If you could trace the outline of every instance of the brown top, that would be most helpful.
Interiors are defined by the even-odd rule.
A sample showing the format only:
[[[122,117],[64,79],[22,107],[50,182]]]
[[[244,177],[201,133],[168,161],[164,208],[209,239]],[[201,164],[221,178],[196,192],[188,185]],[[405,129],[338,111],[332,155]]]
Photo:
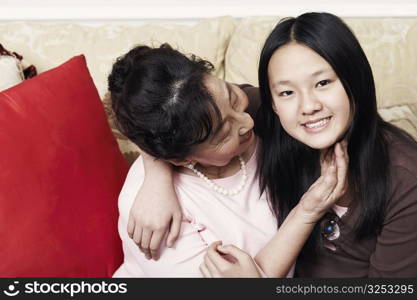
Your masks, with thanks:
[[[303,277],[417,277],[417,145],[391,135],[389,146],[391,177],[391,189],[389,193],[385,219],[381,234],[374,238],[357,242],[354,238],[353,229],[359,213],[359,208],[348,209],[348,211],[338,222],[340,233],[339,237],[331,242],[334,247],[324,247],[315,259],[298,261],[296,265],[296,276]],[[245,85],[241,87],[249,97],[250,104],[249,110],[253,116],[254,110],[259,106],[260,100],[258,89]]]
[[[389,146],[391,177],[391,187],[388,197],[388,204],[382,230],[377,237],[358,242],[354,238],[353,229],[359,213],[359,208],[348,209],[348,211],[338,222],[340,233],[339,237],[331,242],[334,246],[332,250],[326,247],[321,249],[316,259],[306,260],[299,260],[296,265],[296,275],[300,277],[417,277],[417,145],[410,142],[391,135]]]

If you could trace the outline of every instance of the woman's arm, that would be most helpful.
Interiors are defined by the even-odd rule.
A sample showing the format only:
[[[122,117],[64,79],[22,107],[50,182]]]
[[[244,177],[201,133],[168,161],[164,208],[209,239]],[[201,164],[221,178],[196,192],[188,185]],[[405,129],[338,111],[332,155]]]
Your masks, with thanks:
[[[294,263],[305,242],[313,229],[315,224],[327,210],[332,205],[345,193],[346,179],[348,160],[345,142],[343,145],[337,144],[334,150],[334,158],[328,158],[322,161],[322,175],[310,188],[303,196],[298,205],[293,209],[280,227],[277,233],[271,240],[256,256],[254,262],[247,253],[231,245],[223,246],[216,244],[209,248],[205,257],[205,260],[200,269],[205,277],[260,277],[262,272],[268,277],[285,277]],[[226,259],[221,256],[232,255],[233,259]]]
[[[160,246],[165,236],[166,238],[166,244],[169,248],[174,244],[180,232],[182,213],[172,181],[172,166],[165,162],[157,160],[143,152],[141,152],[144,161],[145,177],[143,183],[136,196],[133,204],[130,210],[127,228],[128,234],[133,240],[148,259],[158,259]]]
[[[131,167],[127,176],[119,197],[118,207],[119,211],[118,231],[123,244],[124,262],[113,276],[118,277],[202,277],[198,269],[207,248],[207,244],[199,231],[199,227],[192,220],[196,219],[184,206],[180,233],[174,247],[168,248],[162,243],[160,250],[161,256],[158,260],[150,260],[145,258],[144,254],[139,251],[137,246],[133,240],[128,236],[127,227],[130,209],[141,186],[145,178],[143,160],[141,156]]]

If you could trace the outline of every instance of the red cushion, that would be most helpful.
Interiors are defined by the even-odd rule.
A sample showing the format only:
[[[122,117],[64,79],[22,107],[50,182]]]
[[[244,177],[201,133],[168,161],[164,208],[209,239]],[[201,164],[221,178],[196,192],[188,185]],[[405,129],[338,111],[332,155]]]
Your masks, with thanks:
[[[0,277],[109,277],[122,262],[122,248],[117,229],[118,210],[117,199],[128,170],[127,164],[119,150],[106,119],[104,109],[86,65],[84,56],[77,56],[57,68],[45,72],[12,88],[0,93]]]

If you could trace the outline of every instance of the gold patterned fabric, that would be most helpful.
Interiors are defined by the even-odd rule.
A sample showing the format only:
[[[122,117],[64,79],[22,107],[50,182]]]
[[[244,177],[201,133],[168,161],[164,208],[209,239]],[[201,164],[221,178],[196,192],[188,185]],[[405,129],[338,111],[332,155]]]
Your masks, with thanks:
[[[165,42],[185,53],[191,53],[208,60],[216,67],[215,75],[224,78],[224,59],[227,46],[236,22],[230,17],[221,17],[204,20],[194,25],[185,25],[161,22],[144,24],[112,24],[96,26],[79,23],[72,23],[14,22],[0,23],[0,41],[6,48],[15,50],[37,67],[39,73],[61,64],[76,55],[84,54],[87,60],[88,66],[100,96],[104,97],[107,90],[107,77],[116,58],[125,53],[130,49],[139,44],[145,44],[151,46],[158,46]]]

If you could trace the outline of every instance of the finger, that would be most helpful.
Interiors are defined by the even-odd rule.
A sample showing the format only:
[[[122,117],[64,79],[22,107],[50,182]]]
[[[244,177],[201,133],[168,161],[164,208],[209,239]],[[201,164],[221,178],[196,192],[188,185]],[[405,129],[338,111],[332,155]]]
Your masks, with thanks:
[[[135,226],[134,228],[133,237],[132,237],[134,242],[135,242],[139,247],[141,242],[142,236],[142,228],[139,226]]]
[[[325,154],[321,154],[321,159],[320,163],[321,169],[321,175],[318,180],[311,185],[310,188],[311,189],[315,187],[317,185],[322,183],[326,177],[326,173],[327,175],[329,171],[329,167],[334,164],[335,158],[333,149],[325,151]]]
[[[310,187],[304,195],[308,194],[311,198],[312,195],[315,199],[321,201],[327,195],[324,195],[325,191],[330,189],[333,190],[334,188],[332,178],[336,178],[334,171],[336,170],[335,162],[331,161],[333,162],[329,162],[329,166],[326,170]]]
[[[212,243],[211,243],[208,248],[206,253],[207,254],[205,255],[210,257],[212,261],[215,261],[222,262],[220,261],[224,259],[219,260],[221,257],[218,251],[217,252],[217,247],[221,245],[222,243],[222,241],[216,241]]]
[[[128,223],[127,227],[127,231],[130,238],[133,239],[133,236],[135,228],[135,221],[134,217],[130,214],[129,215]]]
[[[328,167],[328,161],[324,155],[325,154],[321,154],[320,161],[321,173],[319,174],[323,175],[326,171]]]
[[[222,241],[221,240],[213,242],[209,245],[208,250],[211,249],[216,251],[218,246],[221,245],[222,245]]]
[[[343,152],[343,147],[341,144],[337,144],[335,148],[336,163],[337,169],[337,184],[334,190],[334,196],[338,198],[342,196],[342,192],[344,189],[346,185],[348,166],[347,156],[346,156],[344,150]]]
[[[332,193],[337,184],[336,166],[333,162],[329,167],[320,184],[318,184],[312,192],[315,199],[316,199],[321,202],[324,201],[326,202],[329,197]]]
[[[165,231],[163,230],[159,231],[157,231],[153,232],[152,237],[150,243],[150,251],[151,259],[158,260],[159,258],[159,251],[161,243],[165,234]]]
[[[144,229],[142,232],[142,237],[140,245],[142,251],[145,255],[147,259],[150,259],[151,257],[150,248],[149,248],[152,235],[153,232],[149,230]]]
[[[209,249],[204,257],[204,261],[205,265],[213,278],[221,277],[221,273],[220,270],[222,270],[224,266],[225,268],[224,262],[220,262],[220,265],[219,265],[215,262],[211,260],[210,256],[208,255],[209,251],[213,251],[215,250],[211,249],[210,250]]]
[[[344,153],[345,157],[346,162],[347,160],[347,165],[349,165],[349,161],[348,148],[348,144],[346,140],[343,140],[342,143],[342,149]]]
[[[201,273],[202,273],[205,278],[212,278],[212,276],[210,272],[204,262],[200,265],[200,267],[199,268]]]
[[[336,158],[335,155],[329,164],[329,166],[324,175],[323,180],[323,184],[326,185],[333,185],[333,188],[337,183],[337,169]]]
[[[326,173],[329,166],[329,163],[327,161],[323,161],[321,164],[320,174],[324,174]]]
[[[349,162],[348,147],[348,143],[346,139],[343,140],[339,143],[341,147],[341,149],[343,152],[345,156],[345,160],[346,158],[347,162]]]
[[[331,161],[329,161],[325,163],[327,166],[328,167],[322,168],[321,172],[321,176],[310,186],[305,194],[308,192],[310,192],[317,188],[317,186],[322,185],[325,178],[326,178],[326,174],[328,174],[329,168],[331,164]]]
[[[205,256],[205,262],[207,259],[208,263],[205,263],[211,272],[213,276],[215,271],[218,273],[226,268],[230,265],[230,262],[224,258],[222,256],[217,250],[217,247],[221,245],[221,241],[219,241],[213,243],[209,246]],[[212,267],[214,268],[209,268]]]
[[[173,217],[169,232],[166,240],[167,246],[168,247],[172,247],[179,235],[181,227],[182,215],[180,214],[175,214]]]
[[[327,149],[329,150],[326,150],[320,154],[320,155],[321,175],[325,174],[333,158],[333,153],[332,149]]]
[[[311,185],[307,191],[308,192],[314,189],[315,189],[316,186],[321,184],[324,178],[323,174],[322,176],[321,176]]]
[[[323,187],[322,193],[325,197],[325,199],[329,197],[333,192],[338,183],[337,172],[336,160],[334,159],[330,165],[325,176],[323,180],[322,189]]]
[[[320,154],[320,162],[329,161],[329,159],[331,156],[331,152],[332,152],[330,148],[326,150],[323,150]]]
[[[250,257],[246,252],[237,247],[233,245],[224,245],[226,246],[219,245],[217,248],[217,250],[224,254],[230,255],[234,257],[237,261],[237,262],[241,262]]]

